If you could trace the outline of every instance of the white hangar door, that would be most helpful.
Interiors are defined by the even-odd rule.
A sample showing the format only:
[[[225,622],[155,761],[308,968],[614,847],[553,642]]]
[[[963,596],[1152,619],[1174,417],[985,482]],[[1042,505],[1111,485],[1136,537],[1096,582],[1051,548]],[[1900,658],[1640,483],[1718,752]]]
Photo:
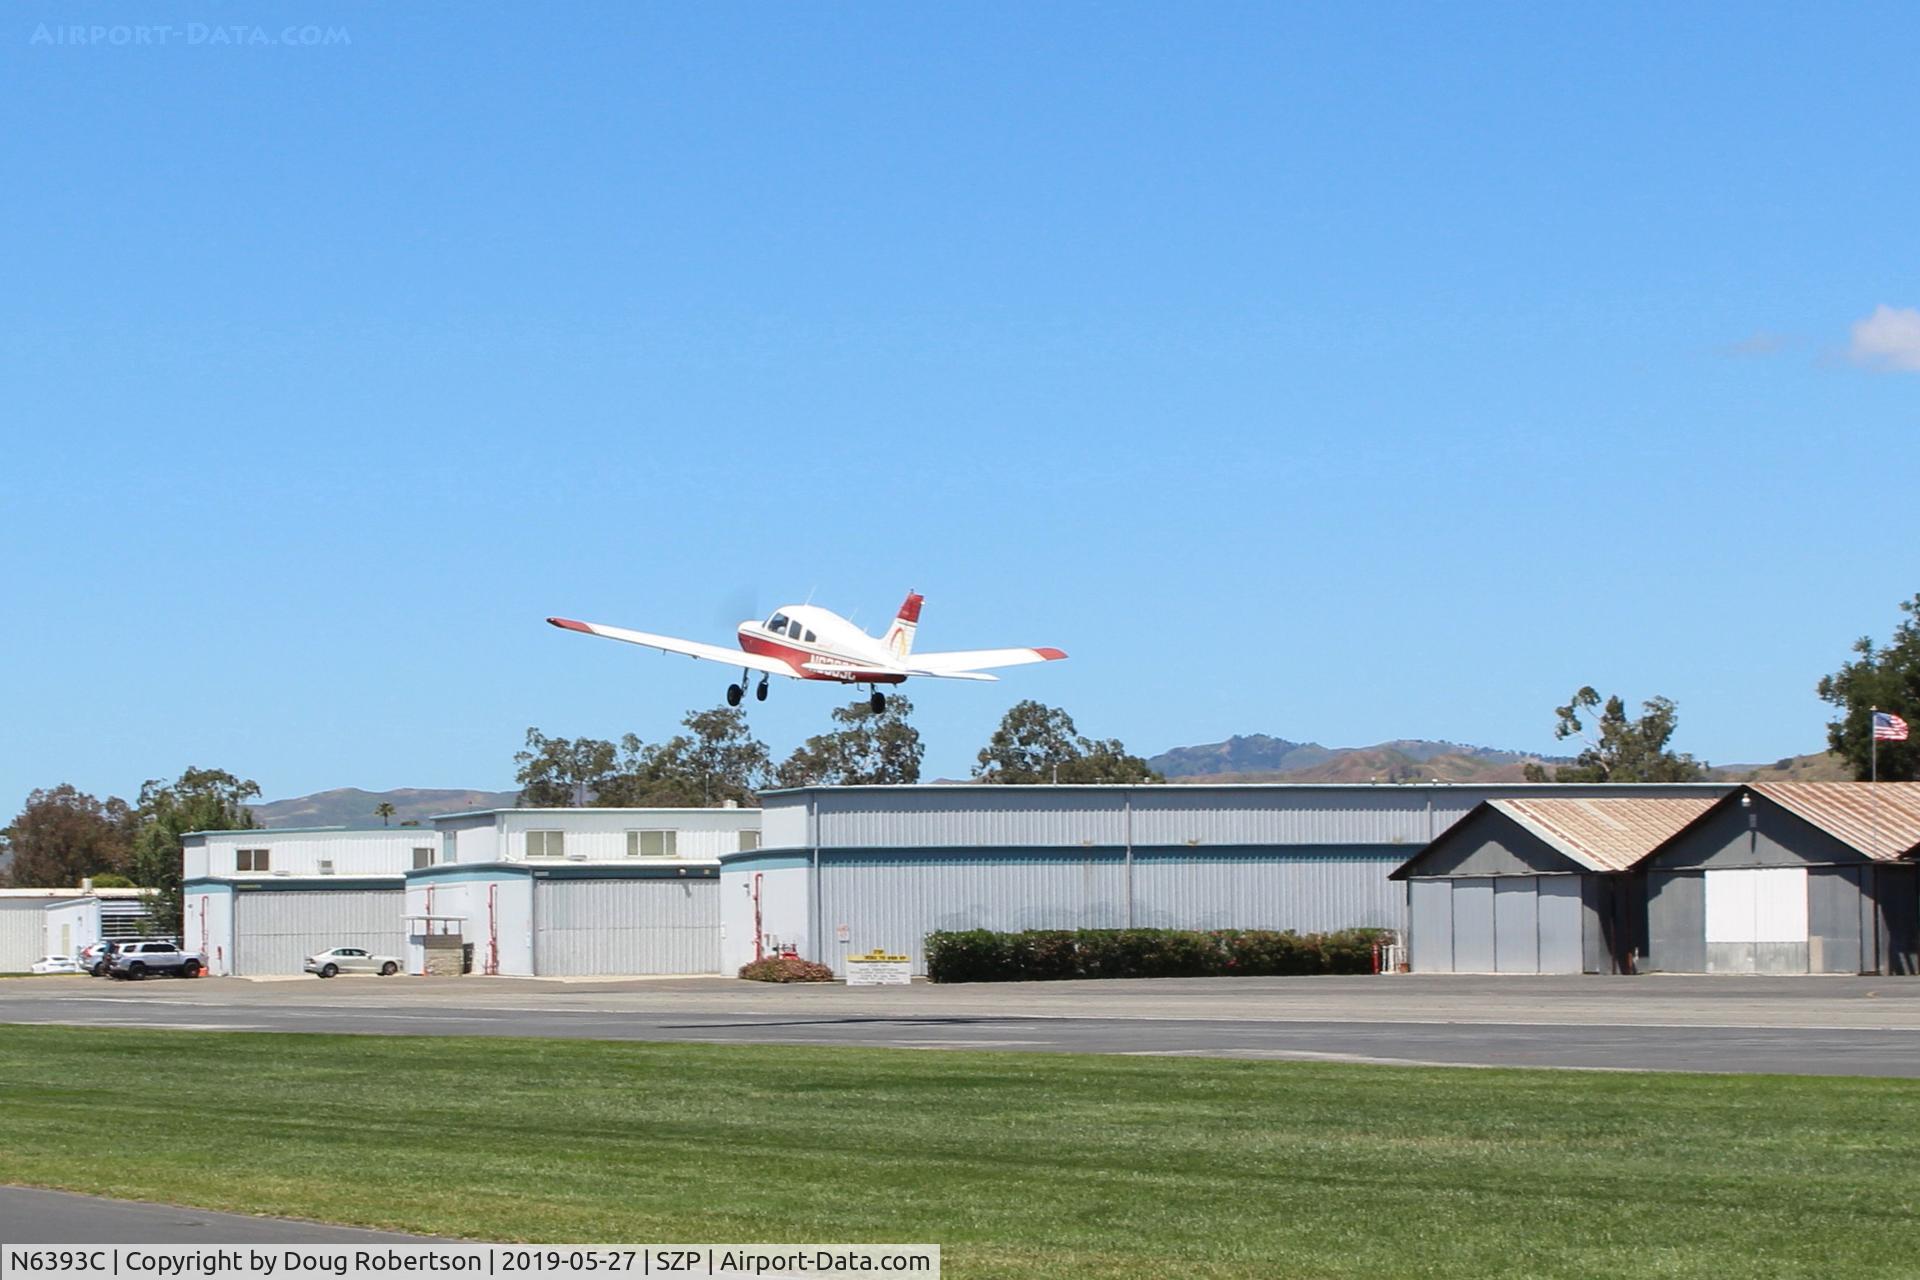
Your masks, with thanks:
[[[703,879],[630,879],[536,880],[534,887],[534,972],[544,976],[578,976],[718,973],[720,968],[719,880]]]
[[[343,946],[358,947],[381,954],[403,957],[403,891],[393,890],[325,891],[241,891],[234,893],[234,915],[232,973],[248,976],[302,973],[305,958],[319,950]]]
[[[1805,973],[1808,969],[1808,879],[1805,867],[1708,870],[1704,877],[1704,918],[1708,973]]]

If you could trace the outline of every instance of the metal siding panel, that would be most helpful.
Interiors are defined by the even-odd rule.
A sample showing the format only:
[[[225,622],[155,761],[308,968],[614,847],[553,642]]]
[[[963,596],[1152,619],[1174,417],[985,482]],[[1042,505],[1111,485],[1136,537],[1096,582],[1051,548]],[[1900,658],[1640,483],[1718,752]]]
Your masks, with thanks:
[[[1646,878],[1648,905],[1647,968],[1652,971],[1699,973],[1706,971],[1704,876],[1700,873],[1650,872]]]
[[[1454,880],[1453,914],[1454,918],[1454,971],[1464,973],[1495,973],[1495,943],[1494,882],[1491,878],[1463,878]]]
[[[1405,931],[1406,921],[1405,895],[1388,876],[1403,860],[1391,850],[1377,855],[1273,849],[1228,856],[1136,854],[1134,923],[1138,926],[1187,929],[1254,928],[1317,932],[1359,927],[1378,927]]]
[[[1540,968],[1539,945],[1539,877],[1505,876],[1494,879],[1494,970],[1503,973],[1538,973]]]
[[[891,791],[816,791],[819,844],[836,848],[907,848],[964,846],[1025,847],[1117,846],[1125,843],[1122,791],[1100,790],[1077,793],[1018,786]]]
[[[1580,973],[1584,971],[1586,958],[1583,943],[1587,915],[1584,888],[1589,876],[1544,876],[1539,878],[1537,907],[1538,921],[1538,973]]]
[[[1409,880],[1409,912],[1411,920],[1409,966],[1416,973],[1453,971],[1453,916],[1452,907],[1453,881],[1444,879]]]
[[[541,976],[708,974],[720,972],[719,883],[713,878],[678,880],[536,880],[534,887],[535,964]]]
[[[1870,970],[1871,935],[1863,940],[1868,944],[1863,949],[1861,877],[1863,873],[1871,880],[1872,867],[1861,866],[1811,869],[1807,881],[1808,899],[1809,965],[1811,972],[1853,974]]]
[[[0,972],[15,973],[29,972],[32,964],[46,954],[45,910],[51,899],[0,899]]]
[[[1450,822],[1430,814],[1426,793],[1388,789],[1347,792],[1238,792],[1182,785],[1134,793],[1134,842],[1138,845],[1400,844],[1408,858]]]
[[[240,891],[233,896],[233,973],[248,976],[301,973],[305,957],[320,949],[350,945],[397,958],[404,956],[404,892],[398,887],[392,890],[311,891]]]
[[[1510,796],[1718,796],[1731,784],[1643,786],[1616,784],[1550,786],[1184,785],[1119,787],[934,786],[893,788],[826,788],[771,800],[768,812],[796,808],[803,816],[808,795],[817,806],[820,846],[842,848],[989,846],[1007,848],[1123,845],[1126,841],[1124,808],[1131,798],[1135,845],[1381,844],[1402,846],[1408,857],[1484,800]],[[801,847],[806,835],[795,835],[789,817],[767,819],[779,828],[779,843],[769,837],[767,847]]]
[[[776,797],[768,800],[762,812],[762,848],[808,848],[806,796],[790,797]]]
[[[1920,971],[1920,873],[1910,866],[1881,866],[1876,869],[1875,883],[1880,929],[1882,933],[1880,971],[1891,974],[1913,974]]]
[[[207,873],[214,876],[235,876],[237,849],[267,848],[273,873],[300,876],[319,875],[322,861],[331,862],[336,876],[400,874],[411,868],[413,847],[440,848],[439,832],[426,828],[401,828],[377,831],[343,832],[279,832],[267,827],[254,832],[207,837],[206,853]]]
[[[954,929],[1020,930],[1070,928],[1120,928],[1124,923],[1124,863],[1110,853],[1080,857],[1036,857],[942,856],[910,860],[874,859],[826,853],[821,866],[821,923],[824,936],[812,950],[838,972],[844,972],[844,955],[882,948],[911,955],[914,972],[925,972],[924,939],[929,931]],[[847,926],[847,941],[839,942],[836,928]]]

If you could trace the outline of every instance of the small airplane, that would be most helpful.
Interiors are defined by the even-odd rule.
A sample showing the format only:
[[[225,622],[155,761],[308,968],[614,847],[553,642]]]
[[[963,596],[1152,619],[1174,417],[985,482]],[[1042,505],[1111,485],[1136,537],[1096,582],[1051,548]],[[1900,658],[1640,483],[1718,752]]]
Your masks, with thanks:
[[[876,715],[885,709],[885,695],[873,685],[902,683],[912,676],[981,681],[997,680],[985,669],[1065,659],[1062,649],[1047,647],[987,649],[913,654],[912,647],[924,597],[910,592],[887,631],[876,639],[850,621],[826,609],[808,604],[783,606],[763,621],[745,620],[736,626],[738,651],[718,645],[556,617],[546,619],[553,626],[710,661],[743,665],[741,681],[728,687],[727,705],[740,706],[752,671],[761,672],[754,698],[766,700],[770,675],[870,686],[870,708]]]

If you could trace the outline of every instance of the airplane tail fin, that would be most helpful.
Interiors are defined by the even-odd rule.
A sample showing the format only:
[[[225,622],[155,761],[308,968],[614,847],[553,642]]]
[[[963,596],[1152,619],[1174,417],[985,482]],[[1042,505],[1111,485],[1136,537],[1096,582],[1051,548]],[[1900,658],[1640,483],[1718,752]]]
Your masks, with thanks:
[[[911,651],[923,600],[921,594],[909,592],[895,619],[883,637],[883,645],[895,660],[905,660]]]

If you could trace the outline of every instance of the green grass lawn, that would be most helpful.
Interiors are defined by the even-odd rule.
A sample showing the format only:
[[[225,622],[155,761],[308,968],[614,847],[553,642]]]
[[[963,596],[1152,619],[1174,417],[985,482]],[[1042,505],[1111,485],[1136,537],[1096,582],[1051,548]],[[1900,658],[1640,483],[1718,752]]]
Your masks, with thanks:
[[[1920,1086],[1902,1081],[1396,1068],[1118,1057],[0,1027],[0,1181],[496,1240],[939,1242],[949,1277],[1912,1276],[1920,1272],[1915,1217]]]

